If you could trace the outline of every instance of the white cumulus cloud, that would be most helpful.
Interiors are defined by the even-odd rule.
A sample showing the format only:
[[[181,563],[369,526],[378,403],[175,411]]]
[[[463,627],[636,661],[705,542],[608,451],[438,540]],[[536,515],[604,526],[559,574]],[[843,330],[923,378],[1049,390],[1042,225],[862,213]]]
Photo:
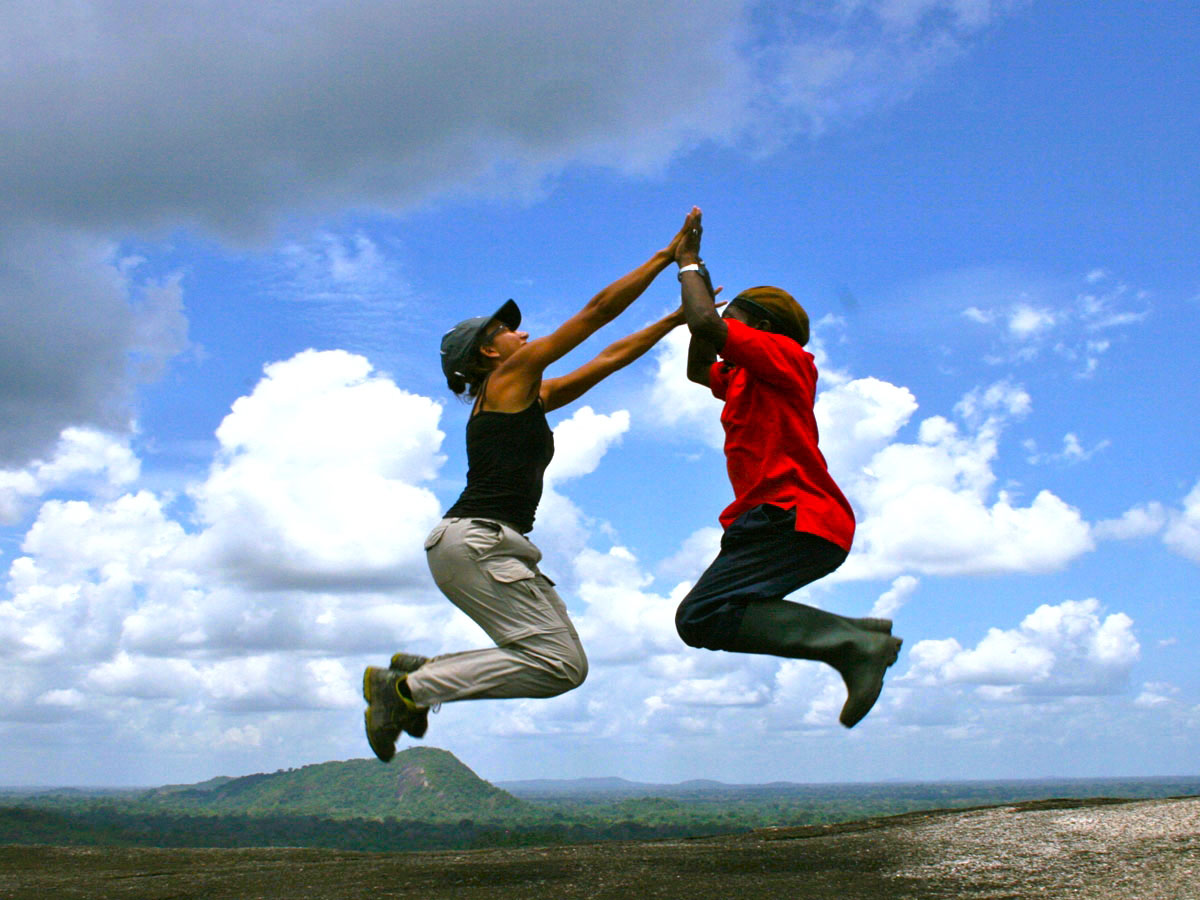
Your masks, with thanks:
[[[835,578],[894,577],[906,571],[930,574],[974,574],[1019,571],[1052,571],[1092,548],[1091,530],[1078,511],[1046,489],[1038,492],[1028,506],[1018,505],[1006,491],[992,493],[996,477],[992,469],[1005,423],[1028,413],[1031,407],[1030,397],[1021,387],[1003,382],[967,393],[955,409],[965,421],[967,430],[939,415],[921,421],[915,444],[889,440],[886,430],[871,434],[868,449],[885,442],[856,471],[830,466],[856,509],[859,521],[854,551]],[[848,445],[843,451],[850,459],[869,455],[854,449],[854,441],[836,434],[854,433],[855,417],[832,423],[833,441]],[[862,416],[873,415],[872,408],[855,403],[840,404]],[[855,382],[828,391],[831,401]],[[905,417],[896,414],[885,421],[899,427]]]
[[[1131,618],[1121,612],[1104,615],[1096,599],[1040,606],[1012,630],[992,628],[974,648],[965,648],[955,639],[923,640],[910,650],[911,667],[903,678],[930,687],[967,684],[994,689],[983,696],[1000,699],[1085,695],[1115,693],[1126,687],[1130,670],[1140,656],[1140,646],[1133,631]]]
[[[1163,538],[1167,546],[1173,551],[1195,562],[1200,563],[1200,482],[1184,497],[1181,509],[1172,511]]]
[[[105,658],[118,649],[123,619],[142,603],[144,585],[173,570],[170,558],[184,538],[183,528],[166,517],[156,496],[142,490],[96,507],[85,501],[50,501],[45,504],[22,544],[23,555],[14,559],[9,568],[8,598],[0,602],[0,646],[17,658],[41,662],[78,662]],[[164,588],[172,579],[164,578]]]
[[[1022,340],[1031,338],[1052,328],[1055,324],[1055,318],[1051,311],[1024,304],[1018,304],[1010,313],[1008,321],[1008,330],[1015,337]]]
[[[891,587],[876,600],[869,615],[875,617],[891,618],[909,599],[919,584],[919,579],[909,575],[902,575],[893,580]]]
[[[576,559],[577,591],[586,608],[577,623],[589,653],[599,661],[638,661],[657,654],[679,652],[681,642],[674,627],[674,614],[680,598],[665,596],[647,589],[654,579],[642,569],[634,555],[626,547],[614,546],[605,553],[590,549],[584,549]]]
[[[1145,537],[1158,533],[1162,530],[1168,518],[1168,513],[1161,503],[1152,502],[1129,509],[1117,519],[1103,520],[1094,524],[1093,531],[1098,539],[1124,540]]]
[[[431,584],[420,549],[424,534],[441,510],[424,483],[436,476],[441,463],[438,403],[406,392],[351,354],[309,352],[268,367],[260,384],[238,403],[219,429],[220,451],[207,478],[193,489],[197,506],[178,519],[165,498],[143,489],[110,498],[45,500],[8,567],[4,594],[0,596],[0,720],[52,722],[76,706],[99,721],[125,709],[164,742],[188,743],[188,727],[151,720],[185,708],[200,731],[222,716],[260,710],[282,715],[302,710],[344,709],[358,703],[355,673],[365,652],[382,656],[401,645],[431,653],[483,637]],[[31,476],[84,494],[113,492],[138,474],[138,462],[123,440],[81,431],[67,433],[56,457],[27,470]],[[237,730],[231,744],[257,745],[252,733]]]
[[[576,410],[571,417],[557,424],[554,429],[555,452],[554,457],[546,471],[546,484],[553,485],[594,472],[600,461],[610,447],[619,442],[621,438],[629,429],[631,415],[625,410],[619,410],[609,415],[598,414],[589,406],[583,406]]]
[[[51,457],[46,460],[36,460],[19,470],[0,470],[0,525],[18,522],[30,502],[52,490],[69,485],[83,485],[98,493],[114,490],[135,482],[140,473],[140,463],[130,447],[128,435],[113,435],[91,429],[71,427],[63,431]]]
[[[391,379],[376,375],[365,358],[340,351],[306,351],[286,361],[269,365],[252,393],[238,400],[216,432],[221,449],[206,480],[190,489],[204,530],[195,543],[194,552],[245,584],[259,588],[317,588],[323,585],[371,587],[400,586],[425,577],[421,540],[441,515],[441,504],[431,490],[419,485],[435,476],[441,464],[440,404],[398,388]]]
[[[690,332],[685,328],[677,328],[659,343],[655,350],[655,370],[649,394],[654,423],[661,428],[678,431],[710,448],[721,449],[724,444],[724,431],[720,422],[721,402],[714,397],[709,389],[686,379],[686,363]]]
[[[916,399],[909,389],[872,377],[853,380],[822,392],[818,396],[814,411],[820,435],[820,447],[835,478],[840,481],[854,479],[869,464],[872,457],[889,443],[909,421],[918,408]]]
[[[551,559],[562,562],[573,560],[586,545],[592,530],[599,525],[591,519],[561,489],[562,483],[593,473],[609,449],[619,444],[630,425],[630,413],[624,409],[608,414],[598,414],[589,406],[584,406],[554,426],[555,455],[546,471],[543,494],[536,514],[537,540],[541,548]]]
[[[1150,314],[1149,295],[1113,278],[1104,269],[1094,269],[1084,277],[1082,290],[1068,284],[1047,284],[1016,290],[1006,281],[991,285],[985,282],[967,291],[972,300],[962,307],[962,316],[979,325],[999,328],[996,345],[987,360],[994,363],[1028,363],[1039,358],[1046,349],[1072,364],[1078,377],[1089,377],[1095,374],[1103,357],[1122,336],[1121,330],[1142,323]],[[982,307],[974,297],[981,293],[1017,294],[1015,298],[1001,301]]]

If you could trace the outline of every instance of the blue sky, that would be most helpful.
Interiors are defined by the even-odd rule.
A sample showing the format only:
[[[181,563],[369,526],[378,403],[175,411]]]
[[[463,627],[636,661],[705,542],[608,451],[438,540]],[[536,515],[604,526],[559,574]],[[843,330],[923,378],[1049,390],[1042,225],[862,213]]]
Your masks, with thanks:
[[[451,750],[487,779],[616,775],[643,780],[793,781],[1193,774],[1200,727],[1200,680],[1194,660],[1200,557],[1200,419],[1193,374],[1200,308],[1200,93],[1192,60],[1200,13],[1184,2],[1078,4],[1000,0],[867,0],[790,4],[695,0],[686,4],[424,3],[176,4],[148,16],[128,3],[15,2],[2,15],[0,198],[0,784],[159,784],[363,756],[360,669],[401,649],[429,654],[482,645],[487,639],[440,596],[425,570],[420,539],[462,488],[464,410],[439,378],[437,339],[454,322],[515,297],[538,335],[667,242],[693,203],[705,209],[705,261],[728,290],[772,282],[796,294],[813,318],[822,446],[860,521],[847,565],[799,597],[847,614],[889,613],[906,643],[875,712],[852,732],[836,724],[843,688],[817,664],[690,650],[673,634],[673,607],[716,550],[718,512],[728,503],[716,402],[684,380],[681,332],[553,418],[558,449],[534,535],[581,631],[593,668],[585,686],[559,699],[451,704],[432,718],[427,743]],[[669,271],[620,319],[562,364],[564,368],[673,307],[679,287]]]

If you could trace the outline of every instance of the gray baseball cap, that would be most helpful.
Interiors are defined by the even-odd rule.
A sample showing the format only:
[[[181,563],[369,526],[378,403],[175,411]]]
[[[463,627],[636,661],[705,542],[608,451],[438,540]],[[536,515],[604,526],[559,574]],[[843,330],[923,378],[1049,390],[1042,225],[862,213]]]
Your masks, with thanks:
[[[485,330],[488,324],[493,321],[498,321],[514,330],[520,325],[521,313],[516,303],[510,298],[491,316],[479,316],[464,320],[445,333],[441,342],[441,357],[443,372],[448,377],[456,373],[461,376],[466,375],[463,371]]]

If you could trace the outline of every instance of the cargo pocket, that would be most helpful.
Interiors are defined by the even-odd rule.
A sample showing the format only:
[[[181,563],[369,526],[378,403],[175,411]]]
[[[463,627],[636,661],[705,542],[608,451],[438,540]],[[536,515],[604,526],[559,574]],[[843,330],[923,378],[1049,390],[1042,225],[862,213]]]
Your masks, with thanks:
[[[470,519],[462,532],[461,542],[477,557],[481,557],[496,548],[504,538],[504,527],[498,522],[485,519]]]
[[[509,584],[534,579],[537,574],[531,567],[514,557],[496,557],[481,560],[480,565],[492,579],[500,583]]]
[[[424,549],[428,551],[438,544],[448,527],[449,523],[445,519],[436,525],[427,536],[424,542]]]
[[[497,603],[494,620],[497,643],[502,645],[526,638],[531,635],[563,631],[570,627],[565,607],[555,591],[524,558],[509,556],[499,556],[478,561],[481,569],[492,582]]]

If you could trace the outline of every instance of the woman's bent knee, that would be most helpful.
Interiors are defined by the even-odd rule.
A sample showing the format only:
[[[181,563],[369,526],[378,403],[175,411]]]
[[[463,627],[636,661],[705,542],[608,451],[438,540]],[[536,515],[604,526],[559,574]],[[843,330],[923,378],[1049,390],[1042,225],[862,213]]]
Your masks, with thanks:
[[[543,680],[543,691],[538,695],[544,697],[554,697],[568,692],[582,685],[586,678],[587,670],[586,665],[583,669],[569,668],[556,672],[550,677]]]
[[[559,680],[562,686],[560,693],[564,693],[580,686],[584,683],[589,671],[588,660],[580,647],[577,652],[563,660],[562,670],[559,674]]]
[[[560,695],[583,685],[589,670],[588,660],[577,638],[565,639],[564,635],[555,635],[549,646],[544,642],[536,648],[526,647],[527,656],[533,668],[537,670],[538,696],[549,697]]]

